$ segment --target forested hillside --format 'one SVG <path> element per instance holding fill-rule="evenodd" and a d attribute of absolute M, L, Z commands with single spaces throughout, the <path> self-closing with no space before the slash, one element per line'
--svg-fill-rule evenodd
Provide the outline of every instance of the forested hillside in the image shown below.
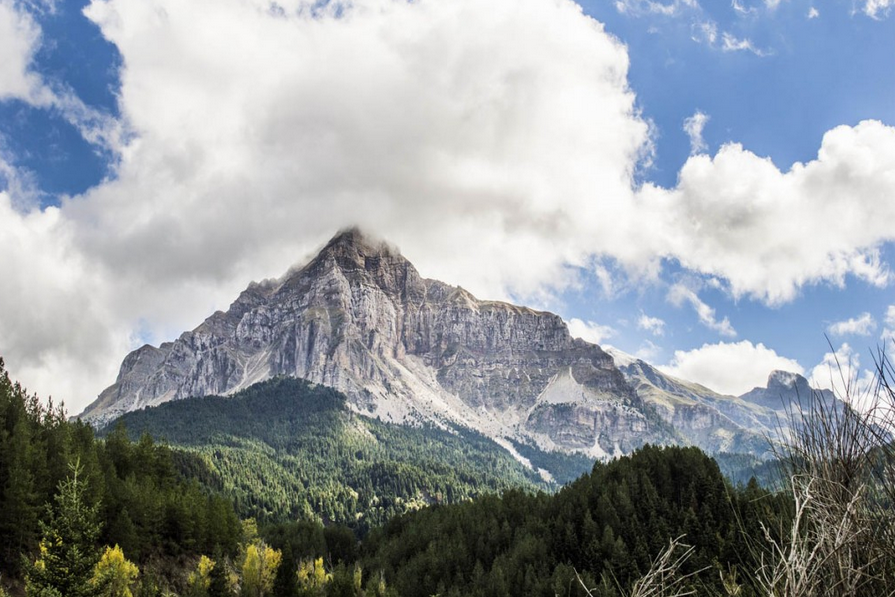
<path fill-rule="evenodd" d="M 449 508 L 432 508 L 394 520 L 372 534 L 364 543 L 368 567 L 383 570 L 402 596 L 463 595 L 585 595 L 576 571 L 588 587 L 597 587 L 594 595 L 615 595 L 649 570 L 652 560 L 677 536 L 695 549 L 680 573 L 697 573 L 690 584 L 701 593 L 722 593 L 720 573 L 752 565 L 745 536 L 755 535 L 757 521 L 775 519 L 785 504 L 753 484 L 737 490 L 726 483 L 715 462 L 695 448 L 659 448 L 647 446 L 628 457 L 594 467 L 593 471 L 551 496 L 513 491 Z"/>
<path fill-rule="evenodd" d="M 180 400 L 124 415 L 115 425 L 123 425 L 134 439 L 146 433 L 197 454 L 211 473 L 206 483 L 232 497 L 239 514 L 269 521 L 301 518 L 348 524 L 362 532 L 397 515 L 429 504 L 454 503 L 515 487 L 528 491 L 556 488 L 533 470 L 523 466 L 503 448 L 478 433 L 461 428 L 412 427 L 388 424 L 353 413 L 346 408 L 344 395 L 329 388 L 290 378 L 278 378 L 257 384 L 231 397 L 208 397 Z M 565 482 L 590 469 L 592 462 L 584 457 L 544 452 L 527 446 L 524 452 L 534 465 L 554 470 L 557 482 Z"/>
<path fill-rule="evenodd" d="M 37 555 L 47 552 L 41 541 L 46 539 L 46 524 L 67 522 L 59 509 L 70 505 L 76 496 L 85 511 L 94 506 L 95 511 L 81 522 L 92 539 L 84 545 L 64 546 L 89 552 L 102 546 L 119 546 L 127 558 L 145 568 L 146 587 L 155 586 L 154 576 L 166 576 L 169 568 L 180 559 L 212 552 L 235 555 L 242 537 L 242 527 L 230 501 L 204 491 L 196 481 L 191 482 L 176 472 L 181 468 L 202 469 L 202 463 L 190 454 L 178 454 L 144 435 L 136 444 L 120 433 L 113 434 L 104 442 L 95 440 L 92 427 L 80 422 L 67 422 L 62 406 L 46 405 L 10 379 L 0 358 L 0 571 L 6 579 L 22 579 Z M 63 487 L 69 487 L 68 501 L 60 502 Z M 77 470 L 75 487 L 70 486 Z"/>
<path fill-rule="evenodd" d="M 777 471 L 782 489 L 772 494 L 753 481 L 735 486 L 725 479 L 717 463 L 696 448 L 646 446 L 627 457 L 599 464 L 555 493 L 535 490 L 536 482 L 522 474 L 528 488 L 490 492 L 471 475 L 489 472 L 454 470 L 443 464 L 426 475 L 418 472 L 436 450 L 457 450 L 457 467 L 483 455 L 495 482 L 513 468 L 472 438 L 432 429 L 411 430 L 420 436 L 390 436 L 389 428 L 346 413 L 337 393 L 295 381 L 275 380 L 239 397 L 187 400 L 162 410 L 175 439 L 212 445 L 220 454 L 194 447 L 184 452 L 157 443 L 146 433 L 133 442 L 122 425 L 98 441 L 89 426 L 66 420 L 62 407 L 46 406 L 8 378 L 0 365 L 0 596 L 57 597 L 295 597 L 614 596 L 679 595 L 872 597 L 895 594 L 892 473 L 895 452 L 879 416 L 846 409 L 824 410 L 826 402 L 807 412 Z M 328 498 L 325 502 L 347 514 L 363 502 L 352 481 L 380 501 L 392 490 L 391 509 L 405 511 L 377 525 L 355 524 L 353 529 L 316 516 L 313 510 L 291 514 L 256 507 L 265 502 L 241 499 L 239 510 L 266 516 L 260 527 L 252 517 L 238 518 L 232 502 L 213 487 L 241 495 L 235 479 L 209 464 L 228 450 L 247 455 L 254 449 L 286 452 L 317 441 L 320 448 L 294 463 L 295 482 Z M 429 505 L 400 500 L 400 494 L 459 481 L 468 493 L 450 495 L 458 504 L 429 493 Z M 368 460 L 395 453 L 412 461 L 401 469 L 398 459 L 367 467 Z M 265 487 L 267 472 L 245 469 L 239 473 Z M 339 441 L 322 429 L 336 429 L 367 440 Z M 266 400 L 278 417 L 259 417 L 257 399 Z M 206 426 L 178 415 L 193 411 L 207 417 Z M 269 461 L 233 460 L 231 467 L 249 467 Z M 346 467 L 344 484 L 335 484 L 337 462 Z M 238 429 L 254 435 L 256 444 L 246 443 Z M 378 452 L 404 445 L 404 452 Z M 276 494 L 261 494 L 275 506 Z"/>

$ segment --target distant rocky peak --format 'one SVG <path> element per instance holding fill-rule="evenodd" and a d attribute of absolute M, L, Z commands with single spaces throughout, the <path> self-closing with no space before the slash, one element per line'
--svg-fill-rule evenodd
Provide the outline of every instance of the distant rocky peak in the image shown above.
<path fill-rule="evenodd" d="M 789 390 L 807 387 L 808 383 L 807 379 L 797 373 L 780 370 L 774 370 L 769 374 L 767 385 L 768 389 L 780 388 L 789 389 Z"/>
<path fill-rule="evenodd" d="M 634 356 L 612 346 L 603 346 L 604 351 L 611 355 L 616 367 L 623 368 L 643 361 L 642 360 Z"/>

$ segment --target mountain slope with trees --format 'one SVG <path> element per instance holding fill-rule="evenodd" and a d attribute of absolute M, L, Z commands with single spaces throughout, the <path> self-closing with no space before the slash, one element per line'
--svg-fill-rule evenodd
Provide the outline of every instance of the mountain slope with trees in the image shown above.
<path fill-rule="evenodd" d="M 530 491 L 557 487 L 512 457 L 504 448 L 476 432 L 459 427 L 411 426 L 389 424 L 349 411 L 344 395 L 330 388 L 291 378 L 276 378 L 255 385 L 230 397 L 206 397 L 174 401 L 121 416 L 113 426 L 122 425 L 134 438 L 146 433 L 197 455 L 211 474 L 206 483 L 232 497 L 240 514 L 266 520 L 312 519 L 348 524 L 362 532 L 399 514 L 430 504 L 458 502 L 514 487 Z M 558 482 L 567 482 L 590 468 L 593 462 L 582 456 L 546 453 L 527 445 L 524 451 L 534 466 L 550 467 L 551 475 Z"/>

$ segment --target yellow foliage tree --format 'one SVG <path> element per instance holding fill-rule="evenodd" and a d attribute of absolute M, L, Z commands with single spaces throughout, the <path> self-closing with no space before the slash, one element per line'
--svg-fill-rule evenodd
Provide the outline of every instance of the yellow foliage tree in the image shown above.
<path fill-rule="evenodd" d="M 135 581 L 139 573 L 139 568 L 133 563 L 126 559 L 120 547 L 116 545 L 112 547 L 107 547 L 94 569 L 93 575 L 90 581 L 91 586 L 96 590 L 96 595 L 103 597 L 133 597 L 130 587 Z"/>
<path fill-rule="evenodd" d="M 206 594 L 210 586 L 211 578 L 211 573 L 215 566 L 215 561 L 205 555 L 202 555 L 197 565 L 196 570 L 191 573 L 188 578 L 188 585 L 191 590 L 191 594 Z"/>
<path fill-rule="evenodd" d="M 245 559 L 242 567 L 243 583 L 243 594 L 249 597 L 265 597 L 272 589 L 277 569 L 282 559 L 281 552 L 268 546 L 262 541 L 258 541 L 249 545 L 246 549 Z"/>
<path fill-rule="evenodd" d="M 299 587 L 304 590 L 309 591 L 322 590 L 332 578 L 331 574 L 327 573 L 323 565 L 323 558 L 321 557 L 314 560 L 305 560 L 300 563 L 297 572 Z"/>

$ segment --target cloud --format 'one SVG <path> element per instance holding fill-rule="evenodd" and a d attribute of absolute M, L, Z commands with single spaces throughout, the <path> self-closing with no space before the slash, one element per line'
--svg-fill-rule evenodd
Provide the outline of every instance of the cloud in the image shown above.
<path fill-rule="evenodd" d="M 722 279 L 733 297 L 749 296 L 773 306 L 793 300 L 804 285 L 822 283 L 844 286 L 848 275 L 880 288 L 890 283 L 893 275 L 880 256 L 880 244 L 895 240 L 895 230 L 890 225 L 895 215 L 895 129 L 876 121 L 864 121 L 853 127 L 841 126 L 825 133 L 816 161 L 795 164 L 787 171 L 781 171 L 769 159 L 758 156 L 737 144 L 724 144 L 715 156 L 698 155 L 690 157 L 680 172 L 677 188 L 669 190 L 645 184 L 638 197 L 643 211 L 666 223 L 649 228 L 652 234 L 643 238 L 660 252 L 677 259 L 684 268 Z"/>
<path fill-rule="evenodd" d="M 876 328 L 876 322 L 870 314 L 866 312 L 855 318 L 851 318 L 847 320 L 836 322 L 827 327 L 827 332 L 832 336 L 855 335 L 866 336 L 871 334 L 872 330 Z"/>
<path fill-rule="evenodd" d="M 42 30 L 26 11 L 18 9 L 15 3 L 5 0 L 0 0 L 0 97 L 0 101 L 19 100 L 37 108 L 54 110 L 79 131 L 89 143 L 109 149 L 116 147 L 122 133 L 120 124 L 111 117 L 89 107 L 82 102 L 71 89 L 60 83 L 46 80 L 32 69 L 35 55 L 41 46 Z M 35 10 L 54 11 L 56 6 L 51 2 L 34 3 Z"/>
<path fill-rule="evenodd" d="M 740 39 L 725 31 L 722 36 L 722 42 L 721 49 L 726 52 L 748 51 L 760 57 L 766 56 L 768 52 L 756 48 L 749 38 Z"/>
<path fill-rule="evenodd" d="M 895 305 L 889 305 L 884 318 L 884 328 L 880 338 L 885 342 L 891 342 L 895 345 Z"/>
<path fill-rule="evenodd" d="M 649 316 L 642 312 L 637 322 L 637 328 L 648 331 L 655 336 L 663 336 L 666 323 L 665 321 L 659 318 Z"/>
<path fill-rule="evenodd" d="M 859 356 L 846 342 L 833 352 L 826 353 L 819 364 L 812 368 L 808 377 L 812 387 L 833 390 L 836 395 L 843 399 L 847 398 L 854 404 L 859 407 L 870 405 L 872 392 L 875 382 L 874 372 L 864 369 L 862 371 Z"/>
<path fill-rule="evenodd" d="M 863 11 L 868 16 L 875 19 L 880 20 L 888 16 L 892 6 L 895 6 L 895 0 L 866 0 Z"/>
<path fill-rule="evenodd" d="M 577 268 L 628 243 L 616 223 L 630 221 L 634 171 L 649 146 L 649 125 L 640 117 L 627 82 L 628 57 L 624 46 L 570 0 L 494 0 L 485 11 L 475 0 L 402 2 L 367 0 L 314 10 L 305 2 L 281 3 L 283 11 L 275 12 L 262 0 L 96 0 L 84 11 L 122 55 L 119 107 L 128 136 L 94 130 L 117 155 L 114 177 L 48 211 L 23 210 L 7 189 L 0 239 L 23 238 L 0 262 L 0 276 L 20 293 L 6 293 L 0 320 L 1 349 L 13 372 L 42 394 L 64 395 L 75 412 L 115 378 L 111 369 L 139 339 L 155 342 L 172 338 L 230 302 L 250 280 L 280 275 L 312 252 L 340 228 L 353 223 L 393 242 L 429 276 L 458 283 L 486 297 L 529 296 L 575 283 Z M 86 367 L 76 390 L 56 382 L 87 359 L 106 368 Z M 30 44 L 16 55 L 27 56 L 37 43 L 33 27 Z M 31 338 L 25 332 L 31 323 L 39 327 Z M 24 57 L 15 73 L 28 73 Z M 19 76 L 16 94 L 27 91 Z M 635 268 L 640 256 L 625 259 Z"/>
<path fill-rule="evenodd" d="M 635 172 L 651 149 L 650 126 L 640 115 L 627 79 L 626 47 L 569 0 L 493 0 L 486 11 L 474 0 L 365 0 L 321 6 L 295 0 L 272 12 L 267 0 L 95 0 L 84 11 L 121 54 L 119 122 L 92 110 L 61 84 L 32 78 L 29 64 L 41 39 L 36 24 L 0 0 L 11 37 L 0 36 L 13 65 L 3 72 L 3 89 L 56 108 L 98 146 L 114 154 L 114 176 L 81 195 L 64 199 L 59 207 L 37 211 L 25 184 L 7 185 L 0 203 L 0 275 L 9 289 L 0 301 L 0 350 L 13 372 L 37 392 L 64 397 L 75 412 L 110 382 L 125 351 L 141 342 L 169 340 L 229 303 L 250 280 L 277 276 L 312 253 L 338 229 L 353 223 L 398 245 L 426 276 L 461 284 L 483 298 L 541 297 L 578 284 L 581 269 L 608 262 L 607 288 L 625 288 L 609 277 L 656 278 L 667 259 L 690 271 L 722 280 L 724 292 L 776 304 L 792 300 L 806 283 L 844 284 L 848 275 L 882 286 L 892 278 L 878 248 L 895 237 L 895 129 L 872 121 L 828 131 L 814 161 L 785 170 L 735 144 L 689 158 L 674 189 L 635 184 Z M 682 296 L 706 324 L 729 337 L 734 329 L 701 301 Z"/>
<path fill-rule="evenodd" d="M 0 62 L 0 101 L 12 99 L 17 99 L 31 103 L 38 101 L 43 92 L 43 85 L 40 77 L 30 70 L 33 57 L 40 44 L 41 31 L 39 27 L 27 13 L 16 9 L 15 4 L 9 0 L 0 0 L 0 54 L 3 58 Z"/>
<path fill-rule="evenodd" d="M 0 255 L 0 272 L 4 280 L 4 291 L 0 295 L 0 352 L 5 359 L 8 370 L 32 390 L 39 390 L 43 396 L 50 394 L 75 406 L 85 387 L 94 387 L 98 379 L 114 379 L 116 364 L 113 355 L 121 355 L 128 347 L 128 328 L 111 317 L 104 300 L 113 290 L 100 268 L 86 260 L 73 242 L 72 229 L 56 207 L 22 214 L 15 210 L 9 192 L 0 192 Z"/>
<path fill-rule="evenodd" d="M 662 2 L 651 0 L 616 0 L 615 7 L 618 12 L 635 16 L 654 14 L 666 16 L 677 16 L 686 10 L 699 9 L 699 3 L 695 0 L 675 0 L 671 2 Z"/>
<path fill-rule="evenodd" d="M 616 334 L 616 330 L 609 326 L 598 324 L 592 321 L 585 321 L 575 318 L 571 318 L 567 323 L 570 334 L 574 337 L 579 338 L 594 344 L 603 344 L 609 338 Z"/>
<path fill-rule="evenodd" d="M 649 363 L 654 363 L 663 350 L 657 345 L 649 340 L 645 340 L 638 348 L 634 355 L 637 358 Z"/>
<path fill-rule="evenodd" d="M 692 30 L 691 39 L 699 43 L 704 43 L 712 47 L 716 43 L 718 36 L 718 28 L 716 22 L 709 20 L 697 20 L 692 25 Z"/>
<path fill-rule="evenodd" d="M 751 15 L 757 13 L 757 9 L 751 6 L 749 7 L 744 6 L 741 1 L 737 0 L 732 0 L 731 6 L 735 12 L 742 16 Z"/>
<path fill-rule="evenodd" d="M 683 379 L 696 382 L 718 392 L 733 395 L 740 395 L 756 387 L 765 387 L 769 374 L 774 370 L 783 370 L 801 374 L 804 370 L 796 361 L 779 355 L 773 350 L 760 343 L 754 346 L 748 339 L 735 343 L 706 344 L 699 348 L 688 351 L 676 350 L 670 364 L 658 368 L 665 373 Z"/>
<path fill-rule="evenodd" d="M 710 117 L 698 109 L 692 116 L 688 117 L 684 120 L 683 129 L 690 138 L 691 154 L 703 153 L 708 149 L 703 137 L 703 131 L 705 126 L 710 119 Z"/>
<path fill-rule="evenodd" d="M 675 283 L 670 289 L 667 298 L 674 305 L 679 307 L 684 303 L 690 304 L 696 312 L 701 324 L 725 337 L 735 337 L 737 333 L 730 323 L 726 316 L 720 322 L 716 318 L 714 309 L 702 301 L 694 291 L 681 283 Z"/>

